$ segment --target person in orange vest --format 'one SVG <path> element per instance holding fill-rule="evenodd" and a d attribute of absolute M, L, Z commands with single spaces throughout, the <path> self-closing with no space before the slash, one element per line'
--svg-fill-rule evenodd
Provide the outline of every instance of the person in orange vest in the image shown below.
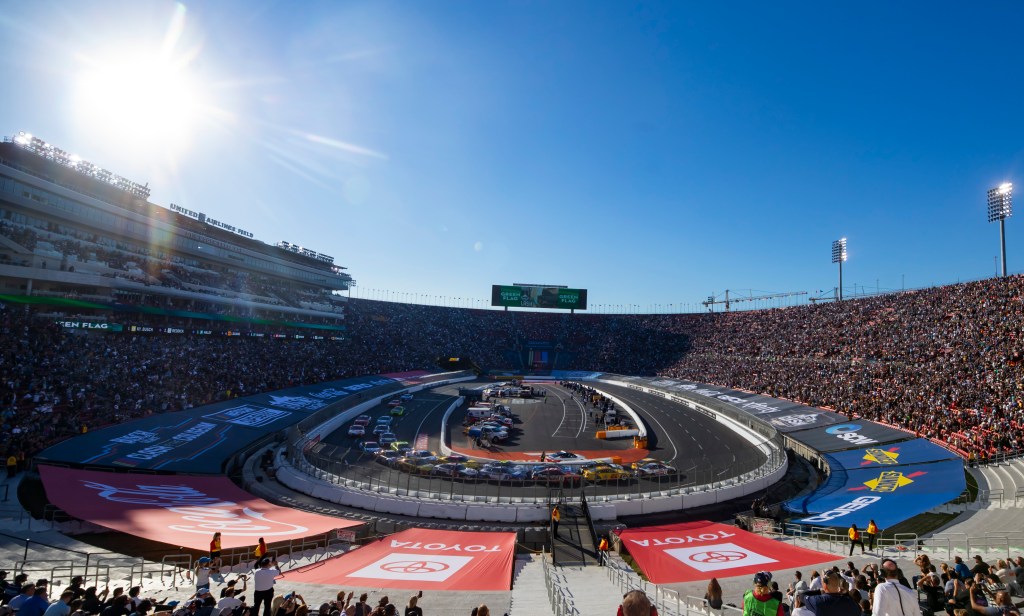
<path fill-rule="evenodd" d="M 874 520 L 871 519 L 865 531 L 867 537 L 868 545 L 868 549 L 874 551 L 876 539 L 879 532 L 879 530 Z"/>
<path fill-rule="evenodd" d="M 560 519 L 560 513 L 559 509 L 557 505 L 555 505 L 552 511 L 551 516 L 553 530 L 553 534 L 557 536 Z"/>
<path fill-rule="evenodd" d="M 852 556 L 855 545 L 859 544 L 863 555 L 865 552 L 864 545 L 861 538 L 861 534 L 854 522 L 848 530 L 848 534 L 850 542 L 850 556 Z"/>

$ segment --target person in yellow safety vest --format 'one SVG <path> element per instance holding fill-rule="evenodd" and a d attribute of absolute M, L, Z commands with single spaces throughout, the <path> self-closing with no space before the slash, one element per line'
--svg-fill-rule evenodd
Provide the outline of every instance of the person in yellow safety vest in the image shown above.
<path fill-rule="evenodd" d="M 867 537 L 868 545 L 868 549 L 873 551 L 875 548 L 875 544 L 879 530 L 874 520 L 871 519 L 865 531 Z"/>
<path fill-rule="evenodd" d="M 753 582 L 753 589 L 745 592 L 743 598 L 743 616 L 783 616 L 782 600 L 774 594 L 770 585 L 772 577 L 771 572 L 763 571 L 755 574 Z"/>
<path fill-rule="evenodd" d="M 552 510 L 551 517 L 553 529 L 553 534 L 557 535 L 558 531 L 558 527 L 560 520 L 560 513 L 559 509 L 556 504 Z"/>
<path fill-rule="evenodd" d="M 599 544 L 598 548 L 600 552 L 609 552 L 609 543 L 607 537 L 602 537 Z"/>
<path fill-rule="evenodd" d="M 6 463 L 7 469 L 8 478 L 12 478 L 16 475 L 18 468 L 18 460 L 15 455 L 11 454 L 7 459 Z"/>
<path fill-rule="evenodd" d="M 852 556 L 855 545 L 859 544 L 863 555 L 865 552 L 864 545 L 861 538 L 861 534 L 854 522 L 849 529 L 848 534 L 850 542 L 850 551 L 849 555 Z"/>

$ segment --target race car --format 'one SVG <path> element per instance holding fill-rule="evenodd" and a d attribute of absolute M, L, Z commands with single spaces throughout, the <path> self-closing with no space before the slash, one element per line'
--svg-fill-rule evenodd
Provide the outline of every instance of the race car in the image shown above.
<path fill-rule="evenodd" d="M 588 481 L 596 482 L 607 481 L 618 481 L 630 478 L 630 474 L 622 468 L 611 465 L 605 465 L 590 469 L 583 470 L 583 477 Z"/>
<path fill-rule="evenodd" d="M 394 406 L 390 411 L 391 416 L 403 416 L 405 412 L 405 407 L 400 405 L 398 406 Z"/>
<path fill-rule="evenodd" d="M 365 435 L 365 426 L 361 424 L 353 424 L 349 429 L 347 434 L 351 437 L 360 437 Z"/>
<path fill-rule="evenodd" d="M 677 469 L 671 466 L 658 462 L 651 462 L 641 466 L 636 469 L 636 473 L 638 477 L 658 477 L 673 476 L 678 473 Z"/>
<path fill-rule="evenodd" d="M 545 459 L 553 461 L 569 461 L 586 460 L 585 456 L 563 450 L 558 452 L 547 454 Z"/>

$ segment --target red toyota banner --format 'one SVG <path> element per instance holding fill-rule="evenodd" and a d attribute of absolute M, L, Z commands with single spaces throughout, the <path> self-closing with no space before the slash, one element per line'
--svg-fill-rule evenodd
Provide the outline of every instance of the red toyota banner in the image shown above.
<path fill-rule="evenodd" d="M 271 543 L 317 535 L 333 530 L 357 526 L 360 522 L 311 514 L 274 505 L 245 492 L 223 477 L 166 476 L 77 470 L 41 465 L 39 469 L 49 501 L 72 516 L 114 530 L 177 546 L 206 550 L 214 532 L 221 532 L 223 549 L 255 545 L 260 537 Z"/>
<path fill-rule="evenodd" d="M 425 529 L 410 529 L 390 536 L 336 558 L 284 574 L 286 581 L 366 588 L 386 588 L 418 590 L 510 591 L 515 549 L 515 533 L 449 531 Z"/>
<path fill-rule="evenodd" d="M 704 521 L 679 524 L 626 529 L 618 533 L 622 543 L 634 558 L 652 583 L 663 584 L 750 575 L 762 570 L 773 571 L 807 566 L 839 560 L 835 555 L 804 549 L 741 530 L 735 527 Z"/>

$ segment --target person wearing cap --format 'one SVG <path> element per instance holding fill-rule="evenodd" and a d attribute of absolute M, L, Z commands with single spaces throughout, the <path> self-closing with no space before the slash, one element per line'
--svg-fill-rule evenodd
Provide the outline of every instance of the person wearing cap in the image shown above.
<path fill-rule="evenodd" d="M 211 559 L 205 556 L 198 559 L 195 566 L 195 578 L 197 591 L 200 588 L 210 588 L 211 564 Z"/>
<path fill-rule="evenodd" d="M 254 600 L 251 612 L 251 616 L 270 616 L 274 592 L 275 578 L 280 575 L 280 571 L 276 565 L 276 561 L 269 557 L 264 557 L 260 562 L 260 567 L 254 574 Z M 263 604 L 263 612 L 260 611 L 261 604 Z"/>
<path fill-rule="evenodd" d="M 753 589 L 745 592 L 743 599 L 743 616 L 783 616 L 782 600 L 773 593 L 771 586 L 771 572 L 763 571 L 755 574 L 753 580 Z"/>
<path fill-rule="evenodd" d="M 555 505 L 552 510 L 551 515 L 551 519 L 553 531 L 553 534 L 557 536 L 558 532 L 558 528 L 561 516 L 560 511 L 558 505 Z"/>
<path fill-rule="evenodd" d="M 834 569 L 827 572 L 824 576 L 824 592 L 816 596 L 806 597 L 805 606 L 817 616 L 860 616 L 861 611 L 858 603 L 853 600 L 847 592 L 843 592 L 842 588 L 843 576 Z"/>
<path fill-rule="evenodd" d="M 900 582 L 901 572 L 892 559 L 886 559 L 883 563 L 882 572 L 885 579 L 875 587 L 871 616 L 921 616 L 921 610 L 916 592 Z"/>

